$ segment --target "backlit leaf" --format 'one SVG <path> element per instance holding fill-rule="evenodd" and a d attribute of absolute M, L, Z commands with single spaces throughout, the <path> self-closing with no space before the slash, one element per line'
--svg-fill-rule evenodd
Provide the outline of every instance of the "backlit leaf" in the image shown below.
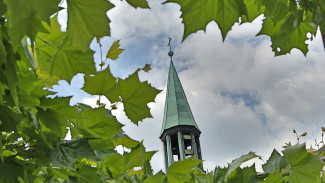
<path fill-rule="evenodd" d="M 193 157 L 189 157 L 183 161 L 179 161 L 175 162 L 168 168 L 167 175 L 167 180 L 171 183 L 185 182 L 191 178 L 190 174 L 190 170 L 192 169 L 201 163 L 202 161 Z"/>
<path fill-rule="evenodd" d="M 229 164 L 227 172 L 225 176 L 225 181 L 241 164 L 243 163 L 254 158 L 258 157 L 255 153 L 251 152 L 249 152 L 249 153 L 238 158 L 234 160 L 233 160 L 231 164 Z"/>
<path fill-rule="evenodd" d="M 276 172 L 279 168 L 280 170 L 284 169 L 288 165 L 288 161 L 282 156 L 274 149 L 269 159 L 266 163 L 267 164 L 262 165 L 264 172 L 267 173 L 271 174 Z"/>
<path fill-rule="evenodd" d="M 254 165 L 241 169 L 242 168 L 238 168 L 236 174 L 232 176 L 228 179 L 228 183 L 249 183 L 253 182 L 253 180 L 257 177 L 256 174 L 255 167 L 255 163 Z"/>
<path fill-rule="evenodd" d="M 118 41 L 114 41 L 114 43 L 113 43 L 108 51 L 107 56 L 106 54 L 106 58 L 113 60 L 115 60 L 120 57 L 118 56 L 125 50 L 123 49 L 120 48 L 120 43 L 119 41 L 121 40 L 116 40 Z"/>
<path fill-rule="evenodd" d="M 247 15 L 247 9 L 245 4 L 243 0 L 198 0 L 194 1 L 190 0 L 168 0 L 164 3 L 169 3 L 173 2 L 179 4 L 181 7 L 183 22 L 185 27 L 184 33 L 183 40 L 190 34 L 200 30 L 205 30 L 208 23 L 214 21 L 218 24 L 221 31 L 223 40 L 225 39 L 228 32 L 230 30 L 234 23 L 239 21 L 239 17 L 243 15 Z"/>
<path fill-rule="evenodd" d="M 91 158 L 95 157 L 95 153 L 94 152 L 89 144 L 87 139 L 77 139 L 75 140 L 59 141 L 56 146 L 53 150 L 49 151 L 48 156 L 48 161 L 55 167 L 66 167 L 74 169 L 74 164 L 76 159 L 83 158 Z"/>
<path fill-rule="evenodd" d="M 78 120 L 76 124 L 75 125 L 80 132 L 82 134 L 86 137 L 88 138 L 92 138 L 109 139 L 114 135 L 122 128 L 122 124 L 118 123 L 115 117 L 107 117 L 106 115 L 109 111 L 104 108 L 105 107 L 99 107 L 101 108 L 97 108 L 89 110 L 82 111 Z"/>
<path fill-rule="evenodd" d="M 58 5 L 62 0 L 31 0 L 27 1 L 23 0 L 4 0 L 7 6 L 8 19 L 9 31 L 9 36 L 11 37 L 14 47 L 17 48 L 18 44 L 20 44 L 21 39 L 26 35 L 31 38 L 32 41 L 35 40 L 36 35 L 38 30 L 39 24 L 42 20 L 49 22 L 49 17 L 55 13 L 59 10 Z"/>
<path fill-rule="evenodd" d="M 85 0 L 67 0 L 68 14 L 67 33 L 71 39 L 71 43 L 73 47 L 86 51 L 88 51 L 91 40 L 95 37 L 101 37 L 110 35 L 110 30 L 109 25 L 110 21 L 106 15 L 107 11 L 115 6 L 108 1 L 104 0 L 91 0 L 93 1 Z"/>
<path fill-rule="evenodd" d="M 291 174 L 289 180 L 289 181 L 293 183 L 304 182 L 308 183 L 311 182 L 315 183 L 319 182 L 319 179 L 320 173 L 325 163 L 318 158 L 317 156 L 307 152 L 305 143 L 300 145 L 292 146 L 287 147 L 286 149 L 282 151 L 284 155 L 284 156 L 288 161 L 290 165 Z"/>
<path fill-rule="evenodd" d="M 138 122 L 143 120 L 143 119 L 152 117 L 150 113 L 150 108 L 146 105 L 150 102 L 154 102 L 154 100 L 156 96 L 160 91 L 160 90 L 153 88 L 147 81 L 143 82 L 140 82 L 137 71 L 124 80 L 120 79 L 118 81 L 118 90 L 121 97 L 124 105 L 124 109 L 127 116 L 133 123 L 138 124 Z"/>
<path fill-rule="evenodd" d="M 108 66 L 105 70 L 97 72 L 94 76 L 85 76 L 85 83 L 83 88 L 82 89 L 86 91 L 88 93 L 92 95 L 103 95 L 112 103 L 116 103 L 119 99 L 119 97 L 117 91 L 117 78 L 114 77 L 111 72 L 109 67 Z"/>
<path fill-rule="evenodd" d="M 94 52 L 89 49 L 85 52 L 81 51 L 78 47 L 72 46 L 69 37 L 66 37 L 63 42 L 59 47 L 51 62 L 51 75 L 53 76 L 57 76 L 61 79 L 65 80 L 69 82 L 72 78 L 74 76 L 79 73 L 83 73 L 87 75 L 96 73 L 95 64 L 93 60 L 93 56 Z"/>

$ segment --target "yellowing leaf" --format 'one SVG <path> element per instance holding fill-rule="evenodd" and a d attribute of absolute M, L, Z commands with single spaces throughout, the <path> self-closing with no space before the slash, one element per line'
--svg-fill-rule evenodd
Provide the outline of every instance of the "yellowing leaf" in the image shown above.
<path fill-rule="evenodd" d="M 116 40 L 118 41 L 114 41 L 114 42 L 108 51 L 107 56 L 106 54 L 106 58 L 108 58 L 112 60 L 115 60 L 120 57 L 118 56 L 125 50 L 118 47 L 120 47 L 120 43 L 119 41 L 121 40 Z"/>
<path fill-rule="evenodd" d="M 160 90 L 153 88 L 147 81 L 143 82 L 140 82 L 137 71 L 124 80 L 120 79 L 118 81 L 118 90 L 121 97 L 124 105 L 124 109 L 127 116 L 133 123 L 138 124 L 138 122 L 143 120 L 143 119 L 152 117 L 150 113 L 150 108 L 146 105 L 150 102 L 154 102 L 154 100 L 156 96 L 160 91 Z"/>

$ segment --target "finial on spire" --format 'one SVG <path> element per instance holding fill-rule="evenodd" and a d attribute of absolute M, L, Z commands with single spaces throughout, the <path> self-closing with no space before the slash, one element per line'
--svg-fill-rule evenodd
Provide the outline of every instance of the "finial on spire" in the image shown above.
<path fill-rule="evenodd" d="M 168 53 L 169 56 L 172 57 L 174 53 L 172 52 L 171 47 L 171 42 L 172 38 L 171 37 L 167 38 L 169 39 L 169 41 L 167 46 L 169 46 L 170 50 Z"/>

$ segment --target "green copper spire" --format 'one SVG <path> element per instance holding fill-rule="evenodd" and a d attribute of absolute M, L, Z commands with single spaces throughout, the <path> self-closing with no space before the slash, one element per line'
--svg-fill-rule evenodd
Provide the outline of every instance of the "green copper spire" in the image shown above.
<path fill-rule="evenodd" d="M 199 129 L 195 121 L 189 105 L 187 100 L 176 70 L 173 63 L 172 59 L 173 53 L 170 48 L 170 50 L 168 54 L 171 58 L 170 66 L 169 71 L 167 88 L 165 104 L 164 115 L 162 129 L 161 134 L 166 130 L 171 128 L 174 127 L 183 125 L 188 126 L 192 126 L 199 130 Z M 167 45 L 170 46 L 170 43 Z"/>

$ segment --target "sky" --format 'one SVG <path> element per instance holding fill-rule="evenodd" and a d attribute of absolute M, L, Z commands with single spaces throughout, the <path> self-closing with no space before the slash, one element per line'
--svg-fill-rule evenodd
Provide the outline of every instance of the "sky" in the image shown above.
<path fill-rule="evenodd" d="M 315 138 L 320 142 L 321 128 L 325 123 L 325 53 L 320 34 L 310 42 L 307 56 L 295 48 L 285 56 L 275 57 L 272 51 L 270 38 L 265 36 L 255 37 L 261 27 L 263 16 L 258 17 L 252 24 L 234 25 L 223 43 L 220 31 L 216 23 L 209 23 L 205 31 L 200 31 L 191 35 L 182 43 L 184 25 L 182 23 L 180 8 L 177 4 L 162 4 L 163 0 L 148 0 L 151 9 L 135 9 L 123 1 L 112 0 L 116 7 L 107 13 L 111 21 L 111 37 L 102 39 L 104 53 L 115 40 L 120 40 L 121 47 L 125 49 L 118 60 L 109 62 L 113 74 L 118 77 L 124 78 L 146 64 L 151 64 L 152 70 L 148 73 L 140 72 L 140 80 L 147 80 L 153 86 L 163 91 L 156 96 L 155 103 L 149 104 L 153 118 L 144 120 L 137 126 L 130 122 L 123 111 L 123 104 L 113 113 L 124 125 L 123 130 L 131 137 L 137 140 L 143 140 L 146 150 L 158 150 L 151 162 L 154 171 L 164 170 L 162 143 L 159 137 L 162 124 L 168 72 L 170 61 L 168 54 L 168 37 L 172 37 L 173 60 L 194 117 L 202 133 L 200 138 L 204 169 L 210 171 L 217 166 L 225 166 L 233 160 L 250 151 L 256 152 L 266 162 L 275 147 L 279 151 L 283 150 L 282 146 L 289 142 L 297 144 L 293 128 L 300 134 L 307 131 L 308 135 L 299 141 L 306 142 L 308 147 L 315 144 Z M 83 85 L 83 78 L 80 73 L 69 84 L 65 81 L 60 81 L 58 86 L 53 86 L 58 96 L 73 96 L 69 103 L 73 104 L 80 102 L 95 106 L 97 96 L 91 96 L 80 89 Z M 63 10 L 58 17 L 64 31 L 66 27 L 66 14 Z M 94 54 L 95 63 L 99 63 L 99 53 Z M 98 50 L 98 46 L 94 42 L 90 45 L 93 50 Z M 261 160 L 254 160 L 260 169 Z"/>

